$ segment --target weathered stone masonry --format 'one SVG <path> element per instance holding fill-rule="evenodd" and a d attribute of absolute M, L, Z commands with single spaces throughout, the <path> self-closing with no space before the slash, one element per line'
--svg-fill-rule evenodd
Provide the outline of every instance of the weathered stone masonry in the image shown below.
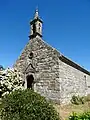
<path fill-rule="evenodd" d="M 87 87 L 90 85 L 89 80 L 90 82 L 90 73 L 75 63 L 71 61 L 69 61 L 69 58 L 68 60 L 69 62 L 64 61 L 67 60 L 67 58 L 64 57 L 64 58 L 63 57 L 62 55 L 60 58 L 61 60 L 59 61 L 59 67 L 60 83 L 60 102 L 63 103 L 68 103 L 73 95 L 78 95 L 82 96 L 86 95 L 90 93 L 90 89 Z M 62 58 L 63 59 L 65 59 L 63 61 Z"/>
<path fill-rule="evenodd" d="M 27 80 L 27 76 L 28 76 L 32 75 L 34 79 L 33 86 L 34 91 L 35 91 L 46 97 L 48 99 L 50 99 L 60 104 L 61 103 L 68 103 L 73 95 L 78 95 L 82 96 L 90 93 L 90 73 L 86 70 L 72 61 L 67 58 L 60 53 L 54 48 L 53 48 L 42 40 L 42 21 L 39 17 L 38 15 L 38 11 L 36 11 L 35 16 L 33 21 L 31 21 L 31 28 L 30 39 L 28 43 L 22 52 L 22 53 L 14 65 L 14 68 L 16 68 L 22 73 L 22 77 L 25 83 L 24 85 L 27 89 L 27 84 L 28 84 Z M 30 79 L 31 81 L 31 78 Z"/>
<path fill-rule="evenodd" d="M 35 78 L 34 79 L 35 84 L 34 82 L 34 90 L 48 98 L 50 98 L 59 103 L 60 101 L 60 89 L 59 72 L 59 61 L 58 63 L 59 57 L 58 58 L 59 54 L 54 48 L 52 48 L 45 43 L 44 42 L 43 40 L 38 37 L 35 38 L 30 40 L 26 47 L 22 53 L 20 57 L 17 61 L 15 65 L 16 68 L 20 71 L 21 71 L 24 76 L 25 76 L 25 71 L 27 75 L 26 76 L 29 74 L 34 74 Z M 28 57 L 31 52 L 33 53 L 33 58 L 31 62 L 34 68 L 35 68 L 34 72 L 30 65 L 29 67 L 26 71 L 26 69 L 29 64 L 29 59 Z M 31 46 L 32 44 L 32 48 Z"/>

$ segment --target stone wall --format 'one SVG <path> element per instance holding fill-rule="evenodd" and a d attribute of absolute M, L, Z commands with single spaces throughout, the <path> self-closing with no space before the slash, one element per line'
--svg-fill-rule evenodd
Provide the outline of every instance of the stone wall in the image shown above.
<path fill-rule="evenodd" d="M 89 84 L 90 86 L 90 76 L 87 74 L 69 65 L 65 63 L 60 60 L 59 61 L 59 68 L 60 84 L 60 102 L 65 104 L 70 102 L 71 97 L 74 95 L 78 95 L 83 96 L 89 93 L 90 93 L 90 91 L 88 87 Z"/>
<path fill-rule="evenodd" d="M 34 78 L 34 90 L 44 96 L 48 99 L 52 99 L 54 101 L 58 103 L 60 103 L 60 89 L 59 72 L 59 64 L 58 59 L 59 61 L 59 55 L 60 55 L 56 50 L 45 43 L 42 39 L 37 36 L 36 38 L 30 40 L 28 44 L 26 46 L 18 60 L 17 60 L 15 65 L 13 66 L 16 68 L 23 73 L 22 74 L 23 78 L 24 78 L 29 74 L 33 74 Z M 31 61 L 28 57 L 30 53 L 31 52 L 33 53 L 33 57 Z M 30 63 L 32 64 L 33 68 L 31 67 L 30 65 L 27 69 L 27 67 L 29 64 Z M 32 69 L 34 68 L 35 68 L 34 70 Z"/>
<path fill-rule="evenodd" d="M 58 51 L 50 46 L 46 43 L 38 36 L 30 40 L 24 49 L 20 56 L 16 62 L 14 66 L 14 68 L 17 68 L 22 74 L 23 79 L 25 82 L 25 88 L 27 85 L 26 77 L 32 74 L 34 78 L 34 91 L 38 92 L 39 93 L 43 96 L 44 96 L 48 99 L 50 99 L 60 104 L 61 103 L 69 103 L 72 96 L 74 95 L 78 95 L 82 96 L 90 93 L 90 75 L 87 74 L 90 74 L 90 73 L 73 62 L 71 61 L 69 63 L 71 64 L 68 64 L 64 62 L 60 59 L 60 56 L 62 56 Z M 30 53 L 33 53 L 33 55 L 32 59 L 30 59 Z M 69 61 L 69 59 L 66 59 L 66 61 Z M 73 64 L 73 66 L 72 67 L 72 62 Z"/>

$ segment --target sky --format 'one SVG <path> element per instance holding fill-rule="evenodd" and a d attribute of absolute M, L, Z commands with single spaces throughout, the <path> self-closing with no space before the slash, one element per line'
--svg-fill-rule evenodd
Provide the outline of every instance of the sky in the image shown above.
<path fill-rule="evenodd" d="M 21 53 L 25 46 L 28 42 L 29 40 L 28 38 L 30 30 L 30 26 L 29 23 L 31 19 L 33 19 L 36 7 L 38 6 L 39 11 L 39 15 L 43 21 L 43 40 L 55 48 L 59 51 L 64 55 L 70 59 L 81 65 L 81 66 L 90 71 L 90 0 L 0 0 L 0 64 L 4 66 L 5 68 L 10 67 L 13 65 Z"/>

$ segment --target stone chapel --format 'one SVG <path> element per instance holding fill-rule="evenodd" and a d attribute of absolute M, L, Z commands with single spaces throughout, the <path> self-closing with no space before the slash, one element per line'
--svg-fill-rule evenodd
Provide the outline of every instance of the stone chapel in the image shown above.
<path fill-rule="evenodd" d="M 17 68 L 22 74 L 22 76 L 24 83 L 25 88 L 30 88 L 34 90 L 36 92 L 41 94 L 41 95 L 46 97 L 46 98 L 51 100 L 59 104 L 64 103 L 69 103 L 72 96 L 75 95 L 79 95 L 81 96 L 86 95 L 90 93 L 90 72 L 85 69 L 76 63 L 69 59 L 59 52 L 54 48 L 47 44 L 42 38 L 42 26 L 43 22 L 40 18 L 38 12 L 36 9 L 34 17 L 32 21 L 30 21 L 30 27 L 31 27 L 30 31 L 29 40 L 27 44 L 23 50 L 21 54 L 14 65 L 14 68 Z"/>

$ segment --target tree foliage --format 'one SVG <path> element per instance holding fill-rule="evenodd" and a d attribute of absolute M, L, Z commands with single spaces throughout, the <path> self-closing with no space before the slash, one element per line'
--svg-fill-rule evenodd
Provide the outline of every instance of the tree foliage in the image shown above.
<path fill-rule="evenodd" d="M 85 100 L 85 97 L 84 96 L 80 97 L 79 95 L 77 96 L 73 95 L 71 101 L 72 104 L 77 104 L 75 105 L 84 104 Z"/>

